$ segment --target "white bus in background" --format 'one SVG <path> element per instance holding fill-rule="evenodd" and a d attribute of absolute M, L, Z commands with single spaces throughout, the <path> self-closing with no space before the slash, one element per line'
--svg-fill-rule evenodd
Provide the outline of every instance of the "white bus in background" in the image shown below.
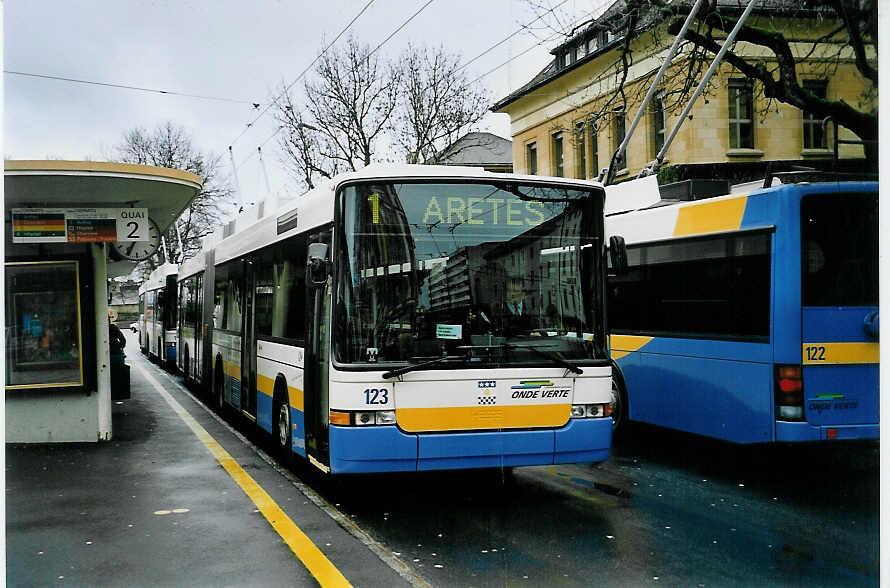
<path fill-rule="evenodd" d="M 205 374 L 202 368 L 205 349 L 209 349 L 209 324 L 202 321 L 202 312 L 206 290 L 204 279 L 206 254 L 202 251 L 193 257 L 183 262 L 180 266 L 178 276 L 178 306 L 177 321 L 178 341 L 177 366 L 187 385 L 202 386 L 205 382 Z"/>
<path fill-rule="evenodd" d="M 139 291 L 140 307 L 144 309 L 140 337 L 141 350 L 152 359 L 170 367 L 176 365 L 177 339 L 176 323 L 177 307 L 176 296 L 177 275 L 178 269 L 175 264 L 167 263 L 154 270 L 143 283 Z"/>

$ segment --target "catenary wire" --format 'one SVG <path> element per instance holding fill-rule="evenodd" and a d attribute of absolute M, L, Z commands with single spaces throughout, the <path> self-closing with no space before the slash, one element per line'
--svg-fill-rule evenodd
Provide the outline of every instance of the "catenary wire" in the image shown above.
<path fill-rule="evenodd" d="M 67 77 L 9 70 L 3 69 L 4 73 L 8 74 L 60 81 L 117 88 L 138 91 L 202 99 L 245 104 L 250 104 L 255 108 L 259 107 L 259 103 L 247 100 L 241 100 L 229 98 L 194 94 L 169 90 L 157 89 L 123 84 L 80 79 Z"/>

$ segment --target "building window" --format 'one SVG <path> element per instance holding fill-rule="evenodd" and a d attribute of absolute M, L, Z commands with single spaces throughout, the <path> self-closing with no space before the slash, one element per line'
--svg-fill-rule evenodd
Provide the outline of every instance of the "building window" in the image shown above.
<path fill-rule="evenodd" d="M 528 173 L 532 175 L 537 174 L 537 155 L 536 142 L 532 142 L 527 145 L 526 150 L 526 161 Z"/>
<path fill-rule="evenodd" d="M 600 171 L 598 159 L 598 143 L 597 120 L 591 120 L 588 124 L 590 138 L 591 152 L 591 160 L 592 174 L 595 178 L 599 176 Z"/>
<path fill-rule="evenodd" d="M 804 110 L 803 115 L 803 127 L 804 149 L 827 149 L 827 138 L 823 130 L 822 121 L 817 115 L 810 111 Z M 803 80 L 803 88 L 811 93 L 818 98 L 823 99 L 827 98 L 827 81 L 823 80 Z"/>
<path fill-rule="evenodd" d="M 553 133 L 552 140 L 553 166 L 553 175 L 559 177 L 564 177 L 563 145 L 563 136 L 562 132 Z"/>
<path fill-rule="evenodd" d="M 754 149 L 753 132 L 753 93 L 751 85 L 747 80 L 739 79 L 731 79 L 729 83 L 728 97 L 729 101 L 729 140 L 731 149 Z"/>
<path fill-rule="evenodd" d="M 617 150 L 625 138 L 626 131 L 625 127 L 626 123 L 626 113 L 624 109 L 616 109 L 614 112 L 613 122 L 614 132 L 614 144 L 613 149 Z M 626 151 L 621 153 L 618 159 L 616 159 L 616 169 L 621 170 L 627 168 L 627 162 Z"/>
<path fill-rule="evenodd" d="M 659 153 L 664 145 L 665 137 L 665 124 L 666 120 L 664 102 L 664 96 L 661 92 L 654 96 L 653 103 L 653 114 L 652 118 L 653 126 L 652 130 L 653 134 L 653 140 L 654 152 L 653 157 Z"/>
<path fill-rule="evenodd" d="M 580 179 L 585 179 L 587 175 L 586 148 L 585 125 L 584 121 L 575 124 L 575 136 L 574 136 L 576 148 L 576 177 Z"/>
<path fill-rule="evenodd" d="M 84 385 L 81 332 L 78 263 L 74 261 L 59 262 L 7 263 L 5 267 L 6 337 L 6 388 L 40 388 Z"/>

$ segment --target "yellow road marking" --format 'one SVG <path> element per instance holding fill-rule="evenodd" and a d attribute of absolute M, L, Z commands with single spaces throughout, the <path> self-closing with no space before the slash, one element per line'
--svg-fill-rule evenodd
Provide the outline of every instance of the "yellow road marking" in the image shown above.
<path fill-rule="evenodd" d="M 185 409 L 178 401 L 174 398 L 137 362 L 132 362 L 136 367 L 175 412 L 186 424 L 254 503 L 258 509 L 319 583 L 322 587 L 343 587 L 351 585 L 343 575 L 264 490 L 236 461 Z"/>

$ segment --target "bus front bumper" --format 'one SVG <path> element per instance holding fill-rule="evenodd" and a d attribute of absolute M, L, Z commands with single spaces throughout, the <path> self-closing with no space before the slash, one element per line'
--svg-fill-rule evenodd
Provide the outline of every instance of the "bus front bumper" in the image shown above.
<path fill-rule="evenodd" d="M 839 425 L 833 426 L 827 425 L 815 426 L 805 422 L 788 422 L 776 421 L 776 442 L 803 442 L 841 440 L 874 439 L 880 438 L 880 425 L 876 424 L 846 425 Z"/>
<path fill-rule="evenodd" d="M 555 430 L 503 431 L 421 434 L 406 434 L 394 426 L 352 427 L 330 426 L 330 465 L 332 473 L 363 473 L 524 466 L 603 461 L 609 458 L 612 435 L 612 418 L 571 419 L 568 424 Z"/>

